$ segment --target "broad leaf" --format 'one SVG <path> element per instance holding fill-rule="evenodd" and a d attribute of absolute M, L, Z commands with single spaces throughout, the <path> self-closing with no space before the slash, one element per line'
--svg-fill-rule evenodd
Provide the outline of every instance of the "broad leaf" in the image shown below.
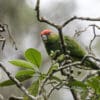
<path fill-rule="evenodd" d="M 29 62 L 24 60 L 16 59 L 17 60 L 13 60 L 9 61 L 10 63 L 18 67 L 30 69 L 36 70 L 34 71 L 36 72 L 40 70 L 33 64 Z"/>
<path fill-rule="evenodd" d="M 57 70 L 59 66 L 59 65 L 60 64 L 56 63 L 54 64 L 49 68 L 48 73 L 49 75 L 53 70 Z"/>
<path fill-rule="evenodd" d="M 22 60 L 17 59 L 9 61 L 10 63 L 18 67 L 26 68 L 30 69 L 34 69 L 33 68 L 34 65 L 32 63 Z"/>
<path fill-rule="evenodd" d="M 17 72 L 15 77 L 18 78 L 16 77 L 20 77 L 21 79 L 21 76 L 24 80 L 24 77 L 31 76 L 33 76 L 35 74 L 34 70 L 22 70 Z"/>
<path fill-rule="evenodd" d="M 30 93 L 31 94 L 34 96 L 37 96 L 39 88 L 39 80 L 38 80 L 34 82 L 33 83 L 29 88 L 28 90 Z M 26 96 L 25 95 L 23 100 L 31 100 Z"/>
<path fill-rule="evenodd" d="M 41 53 L 35 49 L 31 48 L 27 50 L 26 50 L 25 54 L 25 58 L 30 62 L 37 66 L 38 67 L 40 67 L 42 60 Z"/>
<path fill-rule="evenodd" d="M 34 71 L 32 70 L 22 70 L 18 72 L 17 73 L 15 77 L 17 79 L 21 82 L 22 82 L 33 77 L 34 73 Z M 15 83 L 11 80 L 7 80 L 5 81 L 4 81 L 0 83 L 0 87 L 14 85 Z"/>
<path fill-rule="evenodd" d="M 96 93 L 96 94 L 100 94 L 100 76 L 96 76 L 94 77 L 93 77 L 87 80 L 86 84 L 93 89 Z"/>
<path fill-rule="evenodd" d="M 87 85 L 84 83 L 80 81 L 74 80 L 70 82 L 69 81 L 69 86 L 74 87 L 77 89 L 77 88 L 86 89 L 87 89 Z"/>

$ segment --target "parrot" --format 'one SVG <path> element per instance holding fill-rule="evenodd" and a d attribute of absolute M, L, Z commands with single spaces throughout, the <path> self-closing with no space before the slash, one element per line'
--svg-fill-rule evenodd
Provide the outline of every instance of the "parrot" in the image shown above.
<path fill-rule="evenodd" d="M 40 34 L 44 44 L 47 52 L 50 57 L 51 51 L 56 52 L 58 50 L 60 50 L 61 54 L 62 54 L 60 43 L 60 38 L 58 34 L 53 32 L 53 31 L 49 29 L 44 29 L 46 30 L 43 30 Z M 85 49 L 86 48 L 84 48 L 73 38 L 69 36 L 63 36 L 64 42 L 66 43 L 65 47 L 66 45 L 66 49 L 70 51 L 69 55 L 70 55 L 73 61 L 81 61 L 83 58 L 87 53 Z M 84 66 L 91 69 L 98 70 L 99 68 L 97 64 L 92 60 L 88 58 L 88 59 L 85 60 L 83 64 Z"/>

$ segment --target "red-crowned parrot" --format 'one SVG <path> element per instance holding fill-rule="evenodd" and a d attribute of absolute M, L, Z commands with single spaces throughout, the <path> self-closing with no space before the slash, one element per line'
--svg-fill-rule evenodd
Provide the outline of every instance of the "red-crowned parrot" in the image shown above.
<path fill-rule="evenodd" d="M 40 33 L 46 49 L 49 56 L 51 52 L 52 51 L 57 52 L 55 51 L 59 50 L 61 51 L 60 40 L 59 35 L 55 33 L 54 33 L 50 30 L 48 29 L 43 30 L 41 33 Z M 66 44 L 66 49 L 70 51 L 70 55 L 72 59 L 72 61 L 81 61 L 83 57 L 87 54 L 86 50 L 80 46 L 76 40 L 75 39 L 68 36 L 64 36 L 64 41 Z M 99 68 L 96 63 L 89 59 L 88 59 L 84 62 L 84 66 L 88 67 L 86 68 L 95 69 L 99 69 Z"/>

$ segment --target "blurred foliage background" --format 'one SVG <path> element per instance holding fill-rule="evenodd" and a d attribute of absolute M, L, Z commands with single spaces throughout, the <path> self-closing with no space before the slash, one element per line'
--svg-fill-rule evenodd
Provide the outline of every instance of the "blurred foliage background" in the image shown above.
<path fill-rule="evenodd" d="M 0 0 L 0 23 L 3 24 L 7 24 L 9 28 L 9 30 L 13 37 L 15 41 L 18 48 L 16 51 L 12 45 L 12 41 L 11 41 L 7 32 L 0 33 L 2 36 L 6 38 L 6 44 L 3 51 L 1 49 L 0 52 L 0 59 L 2 60 L 9 71 L 14 74 L 18 69 L 10 65 L 8 62 L 11 59 L 19 58 L 23 58 L 23 53 L 26 49 L 31 47 L 34 48 L 38 49 L 42 54 L 43 58 L 43 64 L 41 68 L 41 70 L 45 72 L 48 68 L 50 63 L 50 61 L 44 47 L 42 42 L 41 41 L 40 35 L 39 33 L 44 29 L 49 28 L 57 32 L 52 26 L 46 25 L 48 24 L 38 22 L 36 16 L 36 12 L 34 11 L 36 0 Z M 40 6 L 41 12 L 41 16 L 44 16 L 50 20 L 57 24 L 61 24 L 66 20 L 75 15 L 85 17 L 96 17 L 100 15 L 98 12 L 98 10 L 100 7 L 100 1 L 98 0 L 86 0 L 82 1 L 78 0 L 41 0 L 41 8 Z M 64 35 L 68 35 L 73 36 L 75 32 L 76 28 L 78 30 L 83 29 L 88 25 L 92 23 L 94 23 L 98 25 L 100 25 L 100 23 L 98 22 L 92 22 L 74 21 L 64 28 L 63 31 Z M 19 89 L 18 89 L 14 86 L 9 86 L 11 87 L 0 88 L 0 94 L 1 94 L 6 98 L 3 100 L 7 100 L 11 95 L 20 95 Z M 90 41 L 93 36 L 92 31 L 92 29 L 89 29 L 89 30 L 83 33 L 82 34 L 77 40 L 86 48 L 88 47 Z M 73 100 L 71 96 L 70 92 L 69 92 L 65 90 L 60 90 L 57 94 L 56 92 L 52 95 L 51 100 L 66 100 L 67 97 L 68 99 L 69 100 Z M 94 41 L 93 48 L 94 52 L 98 55 L 100 55 L 100 47 L 99 42 L 100 44 L 100 38 L 98 38 Z M 2 72 L 4 71 L 0 70 L 1 74 L 0 77 L 0 81 L 4 80 L 8 77 Z M 27 82 L 26 86 L 30 85 L 29 84 L 29 82 Z M 99 35 L 100 31 L 96 30 Z M 61 94 L 63 95 L 58 95 Z M 91 2 L 91 6 L 90 4 Z M 1 46 L 1 42 L 0 44 Z"/>

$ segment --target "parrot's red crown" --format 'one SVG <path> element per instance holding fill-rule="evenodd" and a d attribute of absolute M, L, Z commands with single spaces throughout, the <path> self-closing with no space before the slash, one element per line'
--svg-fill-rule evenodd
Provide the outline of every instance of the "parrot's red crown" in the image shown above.
<path fill-rule="evenodd" d="M 48 29 L 44 30 L 39 34 L 43 35 L 47 35 L 51 33 L 52 31 Z"/>

